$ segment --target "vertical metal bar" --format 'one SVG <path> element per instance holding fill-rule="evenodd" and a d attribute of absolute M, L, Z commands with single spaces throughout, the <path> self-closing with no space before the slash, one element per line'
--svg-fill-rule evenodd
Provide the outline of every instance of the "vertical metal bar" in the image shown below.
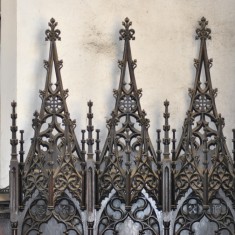
<path fill-rule="evenodd" d="M 82 199 L 81 208 L 83 211 L 86 207 L 86 174 L 85 169 L 86 165 L 85 162 L 83 162 L 81 163 L 82 173 L 81 171 L 82 179 Z M 86 155 L 85 146 L 85 130 L 80 131 L 82 132 L 82 138 L 81 142 L 82 144 L 82 148 L 81 153 L 84 160 L 85 158 L 85 153 Z"/>
<path fill-rule="evenodd" d="M 160 136 L 161 130 L 159 129 L 157 129 L 157 142 L 156 140 L 157 144 L 157 149 L 156 154 L 157 152 L 157 159 L 159 163 L 161 160 L 161 140 Z"/>
<path fill-rule="evenodd" d="M 164 235 L 169 235 L 170 227 L 170 222 L 168 221 L 163 221 L 164 229 Z"/>
<path fill-rule="evenodd" d="M 172 141 L 172 163 L 171 167 L 172 165 L 171 174 L 171 197 L 172 207 L 173 209 L 176 208 L 175 195 L 175 174 L 176 168 L 175 170 L 176 165 L 175 161 L 176 153 L 176 129 L 172 129 L 173 136 Z"/>
<path fill-rule="evenodd" d="M 82 198 L 81 209 L 84 210 L 86 209 L 86 172 L 85 167 L 86 169 L 86 164 L 82 162 L 81 165 L 82 171 L 81 176 L 82 174 Z"/>
<path fill-rule="evenodd" d="M 125 152 L 127 157 L 126 166 L 126 203 L 125 207 L 127 211 L 130 211 L 131 207 L 131 166 L 130 157 L 131 151 L 130 146 L 130 142 L 129 129 L 127 129 L 127 137 L 125 141 L 126 141 L 126 150 Z"/>
<path fill-rule="evenodd" d="M 100 166 L 99 161 L 100 163 L 99 155 L 100 157 L 100 151 L 99 146 L 100 142 L 99 135 L 100 131 L 98 128 L 96 131 L 97 134 L 96 139 L 96 152 L 95 150 L 96 155 L 96 159 L 95 176 L 95 207 L 97 210 L 100 206 L 99 201 L 99 181 L 98 177 L 99 177 L 98 173 Z"/>
<path fill-rule="evenodd" d="M 54 207 L 54 186 L 53 171 L 53 166 L 52 163 L 49 167 L 48 172 L 48 195 L 49 193 L 48 198 L 48 207 L 49 209 L 53 209 Z"/>
<path fill-rule="evenodd" d="M 18 222 L 11 222 L 12 231 L 12 235 L 17 235 L 18 233 Z"/>
<path fill-rule="evenodd" d="M 90 222 L 87 222 L 88 230 L 88 235 L 93 235 L 94 233 L 94 227 L 93 229 L 94 225 L 94 221 Z"/>
<path fill-rule="evenodd" d="M 160 171 L 159 175 L 161 175 L 162 170 L 161 161 L 161 136 L 160 138 L 161 130 L 159 129 L 157 129 L 157 152 L 156 150 L 157 156 L 157 162 L 158 160 L 157 165 L 159 173 Z M 163 194 L 162 187 L 162 176 L 159 181 L 159 197 L 158 199 L 159 201 L 161 207 L 163 203 L 162 202 L 162 192 Z"/>
<path fill-rule="evenodd" d="M 23 182 L 24 166 L 24 152 L 25 154 L 23 147 L 24 141 L 23 137 L 24 131 L 22 130 L 20 130 L 20 135 L 21 135 L 19 143 L 20 143 L 20 149 L 19 153 L 20 157 L 19 170 L 19 206 L 20 210 L 23 210 L 24 206 L 23 208 Z"/>
<path fill-rule="evenodd" d="M 172 129 L 173 136 L 172 141 L 172 152 L 171 150 L 172 154 L 172 161 L 175 161 L 176 147 L 176 129 Z"/>
<path fill-rule="evenodd" d="M 165 103 L 164 101 L 165 111 L 163 115 L 165 120 L 165 124 L 163 126 L 164 134 L 163 143 L 164 145 L 164 149 L 163 153 L 164 159 L 169 159 L 170 154 L 169 151 L 169 146 L 170 142 L 169 133 L 170 127 L 168 119 L 169 119 L 170 115 L 170 113 L 168 111 L 169 102 L 166 99 Z"/>
<path fill-rule="evenodd" d="M 208 191 L 209 187 L 208 182 L 208 151 L 207 140 L 208 142 L 207 136 L 207 132 L 205 128 L 204 127 L 204 131 L 203 146 L 204 159 L 203 166 L 204 164 L 203 176 L 204 174 L 203 183 L 203 197 L 204 207 L 207 208 L 208 206 Z"/>
<path fill-rule="evenodd" d="M 233 134 L 233 139 L 232 140 L 233 146 L 233 150 L 232 151 L 233 155 L 234 169 L 235 167 L 235 129 L 232 130 Z"/>
<path fill-rule="evenodd" d="M 86 104 L 88 104 L 89 110 L 87 114 L 88 122 L 87 128 L 88 136 L 87 141 L 88 149 L 87 154 L 89 159 L 93 159 L 93 148 L 94 140 L 92 135 L 93 129 L 94 131 L 94 126 L 92 124 L 93 115 L 92 110 L 93 103 L 94 102 L 90 101 Z"/>
<path fill-rule="evenodd" d="M 233 148 L 232 152 L 233 154 L 233 186 L 235 189 L 235 129 L 231 130 L 233 131 L 233 140 L 232 138 Z M 233 208 L 235 208 L 235 199 L 233 202 Z"/>

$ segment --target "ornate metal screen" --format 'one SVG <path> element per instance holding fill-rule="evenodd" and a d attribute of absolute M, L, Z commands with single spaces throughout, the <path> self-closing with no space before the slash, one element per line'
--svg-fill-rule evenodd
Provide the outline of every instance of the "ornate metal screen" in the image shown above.
<path fill-rule="evenodd" d="M 142 94 L 142 90 L 137 88 L 134 72 L 136 65 L 136 60 L 132 60 L 130 44 L 130 39 L 135 39 L 134 35 L 135 31 L 130 29 L 131 23 L 127 17 L 123 23 L 124 29 L 120 29 L 120 40 L 124 40 L 124 51 L 122 60 L 117 62 L 121 71 L 120 81 L 118 90 L 114 90 L 114 96 L 116 100 L 115 107 L 111 114 L 111 118 L 106 122 L 109 130 L 103 150 L 100 155 L 96 158 L 97 163 L 96 208 L 100 208 L 102 202 L 107 196 L 109 200 L 105 206 L 98 223 L 98 234 L 120 234 L 122 230 L 129 231 L 123 227 L 128 224 L 135 224 L 138 229 L 139 233 L 159 234 L 160 232 L 158 219 L 155 211 L 157 206 L 160 206 L 159 202 L 160 186 L 159 188 L 160 176 L 160 165 L 148 134 L 149 121 L 146 117 L 145 111 L 141 109 L 140 98 Z M 143 191 L 155 201 L 155 205 L 151 205 L 142 191 Z M 113 196 L 110 196 L 112 189 L 114 192 Z M 129 70 L 129 76 L 127 76 L 127 70 Z"/>
<path fill-rule="evenodd" d="M 148 134 L 149 121 L 139 102 L 143 91 L 137 88 L 135 76 L 136 60 L 132 59 L 130 42 L 135 39 L 135 33 L 130 20 L 126 18 L 120 31 L 120 40 L 124 41 L 123 59 L 117 62 L 120 69 L 120 80 L 118 89 L 114 90 L 115 106 L 107 123 L 108 133 L 101 150 L 99 135 L 100 130 L 96 130 L 96 139 L 93 138 L 92 109 L 93 102 L 89 101 L 87 136 L 84 129 L 82 132 L 81 149 L 74 132 L 76 125 L 70 117 L 66 102 L 68 91 L 63 89 L 60 71 L 63 65 L 57 54 L 56 41 L 60 40 L 60 32 L 54 19 L 49 22 L 50 29 L 46 30 L 46 40 L 50 42 L 49 60 L 43 62 L 47 73 L 45 87 L 40 93 L 42 104 L 39 112 L 35 111 L 32 125 L 34 133 L 28 155 L 24 160 L 23 131 L 20 131 L 20 140 L 19 163 L 17 149 L 16 103 L 12 101 L 12 140 L 11 138 L 12 154 L 10 166 L 10 214 L 11 230 L 13 235 L 52 235 L 56 234 L 81 235 L 109 235 L 114 234 L 129 235 L 200 235 L 204 234 L 215 235 L 235 235 L 235 150 L 232 158 L 228 150 L 223 132 L 224 120 L 217 111 L 215 103 L 217 89 L 213 89 L 210 74 L 212 59 L 208 58 L 206 44 L 212 31 L 207 27 L 208 22 L 203 17 L 196 32 L 196 39 L 200 39 L 199 58 L 194 60 L 196 71 L 194 88 L 189 90 L 191 101 L 183 126 L 183 130 L 178 146 L 176 147 L 176 130 L 172 128 L 172 135 L 170 131 L 169 118 L 169 101 L 165 101 L 163 136 L 161 141 L 161 130 L 157 130 L 156 151 Z M 233 143 L 235 148 L 235 130 Z"/>
<path fill-rule="evenodd" d="M 189 90 L 189 94 L 191 98 L 190 106 L 183 127 L 183 132 L 177 150 L 173 157 L 174 193 L 173 203 L 177 205 L 177 210 L 174 212 L 176 216 L 173 229 L 173 234 L 235 234 L 234 205 L 235 207 L 234 174 L 234 165 L 226 145 L 225 138 L 223 134 L 224 120 L 220 114 L 218 114 L 215 103 L 215 98 L 217 94 L 217 89 L 213 89 L 211 80 L 210 71 L 212 64 L 212 59 L 209 59 L 207 53 L 206 40 L 211 39 L 211 30 L 207 27 L 208 21 L 203 17 L 199 23 L 200 27 L 196 31 L 196 38 L 201 40 L 199 55 L 199 59 L 194 59 L 194 65 L 196 69 L 196 74 L 194 88 Z M 183 196 L 183 204 L 179 202 Z"/>

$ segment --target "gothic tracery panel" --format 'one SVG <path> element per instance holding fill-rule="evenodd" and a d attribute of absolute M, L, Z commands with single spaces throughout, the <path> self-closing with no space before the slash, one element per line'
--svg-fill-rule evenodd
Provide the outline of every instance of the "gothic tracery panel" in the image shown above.
<path fill-rule="evenodd" d="M 208 234 L 227 234 L 231 235 L 235 233 L 235 222 L 232 214 L 230 209 L 227 204 L 218 194 L 210 200 L 208 207 L 204 207 L 199 197 L 194 194 L 196 193 L 191 193 L 189 197 L 185 200 L 177 215 L 174 227 L 174 235 L 183 234 L 193 234 L 198 235 L 203 233 Z"/>
<path fill-rule="evenodd" d="M 68 90 L 63 89 L 60 71 L 63 65 L 62 60 L 58 60 L 56 45 L 56 40 L 60 40 L 60 30 L 56 29 L 57 23 L 52 17 L 49 23 L 50 29 L 46 30 L 46 40 L 50 40 L 50 47 L 49 60 L 44 62 L 44 67 L 46 68 L 47 74 L 45 89 L 39 92 L 42 102 L 40 113 L 34 112 L 33 126 L 35 133 L 29 153 L 25 162 L 23 179 L 24 201 L 25 203 L 36 189 L 45 197 L 48 197 L 48 193 L 54 200 L 67 189 L 79 201 L 84 204 L 82 189 L 83 179 L 82 175 L 84 170 L 84 158 L 77 141 L 74 131 L 76 125 L 75 121 L 71 121 L 66 102 L 66 98 L 68 97 Z M 56 76 L 56 79 L 52 80 L 52 76 Z M 53 66 L 55 70 L 55 75 L 53 73 Z"/>
<path fill-rule="evenodd" d="M 150 125 L 145 112 L 141 107 L 140 100 L 143 91 L 137 88 L 134 70 L 137 66 L 137 61 L 132 59 L 130 41 L 135 39 L 135 30 L 131 28 L 132 23 L 127 17 L 120 32 L 120 40 L 124 40 L 123 59 L 117 63 L 121 71 L 119 86 L 114 92 L 116 102 L 110 118 L 107 122 L 108 134 L 101 152 L 99 134 L 100 130 L 96 129 L 97 139 L 93 140 L 92 109 L 93 103 L 88 101 L 88 122 L 87 129 L 88 137 L 85 141 L 85 130 L 82 130 L 81 150 L 75 134 L 76 122 L 71 120 L 66 101 L 69 90 L 64 90 L 60 71 L 63 65 L 57 54 L 56 41 L 60 40 L 60 30 L 56 29 L 58 23 L 52 18 L 49 23 L 50 29 L 46 30 L 46 40 L 50 41 L 49 61 L 44 61 L 44 66 L 47 72 L 45 88 L 39 93 L 42 100 L 40 112 L 35 111 L 33 121 L 34 134 L 29 152 L 24 162 L 23 131 L 20 131 L 20 163 L 17 157 L 17 149 L 16 102 L 12 102 L 12 137 L 11 142 L 12 148 L 10 170 L 10 220 L 13 235 L 36 235 L 40 234 L 51 235 L 57 234 L 80 235 L 142 234 L 149 235 L 199 235 L 203 234 L 218 235 L 235 235 L 235 151 L 233 151 L 233 162 L 228 150 L 223 132 L 224 120 L 217 110 L 215 103 L 217 89 L 213 89 L 210 74 L 213 61 L 207 55 L 206 41 L 211 38 L 211 30 L 207 27 L 208 23 L 204 16 L 199 23 L 200 27 L 196 31 L 196 38 L 201 40 L 199 58 L 194 60 L 196 75 L 194 88 L 188 90 L 191 98 L 190 106 L 185 119 L 181 138 L 176 149 L 176 130 L 172 129 L 174 138 L 170 139 L 169 110 L 169 101 L 164 101 L 165 111 L 163 115 L 165 122 L 163 126 L 164 136 L 161 141 L 160 130 L 157 130 L 157 152 L 153 147 L 148 132 Z M 235 149 L 235 129 L 233 143 Z M 92 150 L 96 142 L 96 151 Z M 88 147 L 86 153 L 85 143 Z"/>
<path fill-rule="evenodd" d="M 234 234 L 234 219 L 229 207 L 219 196 L 218 191 L 222 190 L 229 199 L 234 204 L 235 199 L 234 190 L 234 169 L 231 157 L 226 144 L 225 138 L 223 134 L 224 120 L 217 111 L 215 103 L 215 98 L 217 94 L 217 89 L 213 89 L 211 80 L 210 71 L 212 64 L 212 59 L 208 59 L 206 44 L 206 40 L 211 38 L 211 30 L 207 27 L 208 21 L 203 17 L 199 23 L 200 27 L 196 31 L 197 34 L 196 39 L 201 39 L 199 58 L 194 60 L 195 64 L 196 72 L 195 84 L 193 89 L 189 89 L 189 94 L 191 98 L 190 106 L 183 127 L 183 131 L 176 153 L 174 160 L 176 169 L 175 174 L 175 192 L 174 199 L 176 203 L 182 198 L 189 189 L 193 190 L 193 194 L 184 203 L 181 207 L 174 226 L 174 234 L 201 234 L 207 228 L 209 234 Z M 207 225 L 200 229 L 196 228 L 200 224 L 205 223 L 205 221 L 210 221 L 209 226 Z M 202 79 L 203 75 L 205 79 Z"/>
<path fill-rule="evenodd" d="M 48 201 L 40 195 L 33 202 L 30 207 L 25 217 L 22 229 L 22 234 L 26 235 L 30 235 L 43 234 L 48 235 L 57 234 L 80 235 L 84 234 L 83 226 L 80 215 L 77 209 L 74 204 L 65 193 L 57 199 L 54 210 L 51 210 L 48 206 Z"/>
<path fill-rule="evenodd" d="M 130 28 L 132 24 L 127 17 L 123 23 L 124 29 L 120 29 L 120 40 L 125 40 L 124 48 L 123 59 L 118 62 L 121 73 L 119 86 L 118 90 L 114 90 L 114 96 L 116 100 L 115 108 L 111 114 L 111 118 L 107 122 L 109 132 L 102 152 L 100 156 L 99 167 L 98 181 L 99 199 L 98 204 L 106 197 L 107 197 L 113 188 L 117 191 L 119 196 L 124 199 L 127 207 L 131 207 L 132 202 L 136 200 L 140 192 L 144 189 L 156 200 L 158 206 L 159 194 L 159 166 L 156 155 L 148 135 L 149 121 L 146 117 L 145 111 L 141 109 L 140 98 L 142 95 L 142 90 L 137 88 L 134 72 L 136 65 L 136 60 L 132 60 L 130 44 L 130 39 L 135 39 L 134 35 L 135 31 Z M 126 72 L 129 71 L 129 76 Z"/>
<path fill-rule="evenodd" d="M 136 234 L 159 235 L 160 233 L 159 222 L 158 224 L 157 216 L 152 206 L 148 200 L 141 194 L 132 205 L 130 211 L 125 210 L 125 201 L 118 196 L 118 194 L 114 194 L 106 205 L 102 213 L 98 227 L 98 234 L 101 235 L 117 234 L 121 235 L 128 234 L 132 235 Z"/>

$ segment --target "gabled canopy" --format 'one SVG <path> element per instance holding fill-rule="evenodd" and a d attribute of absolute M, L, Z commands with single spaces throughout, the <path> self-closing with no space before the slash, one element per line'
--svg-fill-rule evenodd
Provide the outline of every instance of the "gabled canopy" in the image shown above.
<path fill-rule="evenodd" d="M 63 87 L 60 71 L 63 65 L 63 61 L 58 59 L 56 44 L 56 40 L 60 40 L 60 30 L 56 29 L 57 23 L 52 17 L 49 23 L 50 29 L 46 30 L 46 41 L 50 41 L 49 61 L 44 61 L 44 66 L 47 71 L 45 86 L 44 90 L 39 92 L 42 102 L 40 112 L 35 111 L 33 121 L 34 135 L 30 149 L 25 163 L 24 186 L 25 201 L 29 198 L 36 189 L 45 197 L 49 199 L 49 205 L 53 206 L 56 199 L 64 190 L 68 189 L 73 196 L 81 202 L 82 200 L 82 186 L 81 165 L 85 160 L 82 154 L 75 135 L 74 133 L 75 123 L 70 118 L 66 102 L 66 98 L 68 97 L 68 90 L 64 90 Z M 55 81 L 53 81 L 53 67 L 55 72 Z"/>
<path fill-rule="evenodd" d="M 115 107 L 111 114 L 111 118 L 106 122 L 109 130 L 107 138 L 102 152 L 100 158 L 100 164 L 99 185 L 100 199 L 99 203 L 110 193 L 113 188 L 117 191 L 119 196 L 125 201 L 126 209 L 130 209 L 131 204 L 144 188 L 157 202 L 159 195 L 159 177 L 157 173 L 158 164 L 156 155 L 149 137 L 148 131 L 149 125 L 149 121 L 146 117 L 145 111 L 141 109 L 140 98 L 142 94 L 142 90 L 137 88 L 134 71 L 136 67 L 136 60 L 132 60 L 130 40 L 135 39 L 134 34 L 134 29 L 129 29 L 132 24 L 127 17 L 123 23 L 124 29 L 120 29 L 120 39 L 125 41 L 124 46 L 123 59 L 117 62 L 121 70 L 120 81 L 118 90 L 114 90 L 114 96 L 116 100 Z"/>
<path fill-rule="evenodd" d="M 199 55 L 199 58 L 194 60 L 194 64 L 196 69 L 196 74 L 194 88 L 189 90 L 189 94 L 191 98 L 190 106 L 184 123 L 182 135 L 176 152 L 176 156 L 173 160 L 177 162 L 176 187 L 176 200 L 179 200 L 182 195 L 190 188 L 194 190 L 197 195 L 202 199 L 204 204 L 207 205 L 209 200 L 211 199 L 220 188 L 233 199 L 234 197 L 233 180 L 233 176 L 231 158 L 226 145 L 225 138 L 223 134 L 224 120 L 217 112 L 215 102 L 215 98 L 217 94 L 217 89 L 213 89 L 211 80 L 210 71 L 212 64 L 212 59 L 208 59 L 206 43 L 206 39 L 211 39 L 211 30 L 207 27 L 208 21 L 203 17 L 199 23 L 200 27 L 196 31 L 196 38 L 201 40 Z"/>

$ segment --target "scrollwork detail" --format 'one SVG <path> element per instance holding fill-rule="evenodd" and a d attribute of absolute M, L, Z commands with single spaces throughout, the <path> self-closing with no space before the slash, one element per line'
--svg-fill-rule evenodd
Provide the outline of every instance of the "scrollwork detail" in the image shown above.
<path fill-rule="evenodd" d="M 50 28 L 51 29 L 47 29 L 45 32 L 46 36 L 45 40 L 48 41 L 48 40 L 51 41 L 61 40 L 61 37 L 59 36 L 61 32 L 60 31 L 59 29 L 55 29 L 55 28 L 58 24 L 55 20 L 54 18 L 51 18 L 50 22 L 48 24 Z"/>
<path fill-rule="evenodd" d="M 142 94 L 142 89 L 137 89 L 134 72 L 137 60 L 132 60 L 130 50 L 130 43 L 125 43 L 125 47 L 123 57 L 118 63 L 121 70 L 121 76 L 118 90 L 114 90 L 114 96 L 116 100 L 115 107 L 111 114 L 111 118 L 107 121 L 107 125 L 109 132 L 103 150 L 101 154 L 99 163 L 97 164 L 99 196 L 99 203 L 108 196 L 112 189 L 115 189 L 119 196 L 125 200 L 128 208 L 134 202 L 143 189 L 144 189 L 153 197 L 157 205 L 159 200 L 159 185 L 160 177 L 159 166 L 155 152 L 148 134 L 149 121 L 146 117 L 146 112 L 141 108 L 140 101 Z M 127 41 L 134 38 L 134 30 L 130 29 L 131 23 L 127 17 L 123 23 L 125 29 L 120 30 L 121 38 Z M 129 69 L 129 76 L 125 74 L 127 69 Z"/>
<path fill-rule="evenodd" d="M 199 38 L 202 39 L 211 39 L 210 33 L 211 35 L 211 29 L 210 29 L 206 27 L 208 24 L 208 22 L 204 16 L 203 18 L 202 16 L 201 21 L 199 21 L 199 24 L 201 28 L 196 29 L 196 34 L 198 35 L 194 38 L 199 39 Z"/>
<path fill-rule="evenodd" d="M 132 24 L 132 22 L 128 19 L 130 18 L 125 18 L 125 19 L 122 23 L 124 27 L 124 29 L 121 29 L 119 32 L 121 36 L 118 38 L 121 40 L 132 40 L 130 39 L 135 40 L 134 33 L 135 35 L 135 31 L 134 29 L 130 29 L 130 27 Z"/>
<path fill-rule="evenodd" d="M 34 234 L 34 231 L 41 235 L 42 231 L 42 226 L 49 223 L 50 220 L 54 218 L 58 223 L 62 223 L 64 226 L 64 231 L 61 231 L 65 234 L 69 234 L 69 231 L 73 231 L 73 234 L 80 235 L 84 234 L 82 221 L 79 213 L 72 201 L 68 197 L 66 194 L 62 194 L 57 200 L 54 211 L 48 208 L 48 203 L 46 199 L 40 196 L 34 200 L 26 214 L 22 228 L 22 234 Z M 54 228 L 50 228 L 51 230 L 56 229 Z"/>
<path fill-rule="evenodd" d="M 151 205 L 145 198 L 142 194 L 132 206 L 130 211 L 126 211 L 124 202 L 116 193 L 110 200 L 107 204 L 103 211 L 99 222 L 98 229 L 98 234 L 103 235 L 110 234 L 111 231 L 114 234 L 119 234 L 120 231 L 124 231 L 128 227 L 135 230 L 136 234 L 143 234 L 147 233 L 153 235 L 159 235 L 160 233 L 159 222 L 158 224 L 157 216 Z"/>
<path fill-rule="evenodd" d="M 223 199 L 222 199 L 217 195 L 210 200 L 208 209 L 203 207 L 201 199 L 194 194 L 196 193 L 192 193 L 184 202 L 179 211 L 175 221 L 174 228 L 174 234 L 177 235 L 184 231 L 188 231 L 193 234 L 195 231 L 195 224 L 200 222 L 203 218 L 207 218 L 210 222 L 206 226 L 204 223 L 204 226 L 210 227 L 210 223 L 215 223 L 217 228 L 215 232 L 219 233 L 218 232 L 222 230 L 226 231 L 229 234 L 234 234 L 235 230 L 235 223 L 233 217 L 229 208 L 226 204 Z"/>

